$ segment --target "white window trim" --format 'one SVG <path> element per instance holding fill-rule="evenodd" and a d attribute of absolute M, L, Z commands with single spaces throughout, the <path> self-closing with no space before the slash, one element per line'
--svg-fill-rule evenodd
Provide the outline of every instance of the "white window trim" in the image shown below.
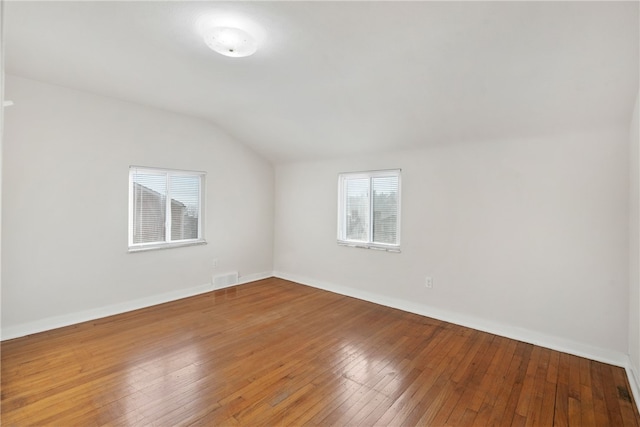
<path fill-rule="evenodd" d="M 401 169 L 391 169 L 387 170 L 368 171 L 348 173 L 340 173 L 338 177 L 338 231 L 337 242 L 339 245 L 359 248 L 379 250 L 391 252 L 401 252 L 401 173 Z M 394 176 L 398 178 L 398 185 L 397 240 L 397 244 L 393 244 L 375 243 L 371 241 L 362 241 L 350 240 L 346 239 L 346 214 L 345 210 L 346 202 L 346 195 L 344 189 L 344 181 L 347 179 L 369 179 L 369 188 L 371 188 L 371 182 L 372 178 Z M 370 213 L 369 230 L 369 240 L 372 238 L 373 222 L 373 215 L 371 211 L 373 210 L 373 204 L 370 199 L 369 206 Z"/>
<path fill-rule="evenodd" d="M 129 196 L 128 209 L 128 252 L 132 253 L 145 251 L 206 244 L 204 229 L 205 195 L 205 182 L 206 172 L 198 171 L 190 171 L 162 168 L 138 166 L 133 165 L 129 167 L 128 192 Z M 133 187 L 133 173 L 136 171 L 142 171 L 150 173 L 167 174 L 167 188 L 168 190 L 171 177 L 179 175 L 196 176 L 200 176 L 199 197 L 200 202 L 198 220 L 198 238 L 172 241 L 143 243 L 133 244 L 133 226 L 132 228 L 134 214 L 133 209 L 133 200 L 134 196 Z M 165 235 L 171 237 L 171 217 L 170 213 L 171 207 L 171 197 L 167 197 L 165 221 Z"/>

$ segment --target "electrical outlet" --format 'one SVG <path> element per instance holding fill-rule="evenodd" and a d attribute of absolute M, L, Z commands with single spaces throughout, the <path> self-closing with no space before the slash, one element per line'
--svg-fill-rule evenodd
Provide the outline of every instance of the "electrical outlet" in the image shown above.
<path fill-rule="evenodd" d="M 215 269 L 218 267 L 218 259 L 213 259 L 212 264 L 212 268 Z"/>
<path fill-rule="evenodd" d="M 428 288 L 433 288 L 433 278 L 429 276 L 427 276 L 425 280 L 425 287 Z"/>

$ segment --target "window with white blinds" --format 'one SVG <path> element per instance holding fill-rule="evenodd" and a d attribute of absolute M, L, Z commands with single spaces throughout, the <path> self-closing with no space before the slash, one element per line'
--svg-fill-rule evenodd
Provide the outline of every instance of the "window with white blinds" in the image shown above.
<path fill-rule="evenodd" d="M 339 174 L 338 226 L 338 244 L 394 251 L 400 251 L 400 192 L 401 170 L 384 170 L 367 172 L 349 173 Z"/>
<path fill-rule="evenodd" d="M 204 172 L 182 171 L 131 166 L 129 170 L 129 251 L 135 251 L 204 243 L 203 223 Z"/>

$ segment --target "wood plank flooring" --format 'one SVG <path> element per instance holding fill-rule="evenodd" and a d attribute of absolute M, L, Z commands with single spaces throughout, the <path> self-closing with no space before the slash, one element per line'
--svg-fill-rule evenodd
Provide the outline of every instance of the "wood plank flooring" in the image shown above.
<path fill-rule="evenodd" d="M 1 416 L 2 426 L 53 425 L 59 426 L 148 425 L 162 426 L 345 425 L 498 426 L 639 426 L 640 415 L 632 401 L 624 369 L 273 278 L 112 317 L 76 325 L 2 343 Z"/>

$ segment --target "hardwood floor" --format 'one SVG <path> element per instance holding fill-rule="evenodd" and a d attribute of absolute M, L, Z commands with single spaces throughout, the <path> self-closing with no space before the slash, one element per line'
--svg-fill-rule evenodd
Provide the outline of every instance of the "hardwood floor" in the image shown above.
<path fill-rule="evenodd" d="M 50 425 L 65 426 L 138 425 L 174 426 L 179 425 L 329 425 L 512 426 L 639 426 L 640 417 L 631 397 L 624 369 L 277 279 L 270 279 L 2 343 L 1 416 L 2 426 Z"/>

